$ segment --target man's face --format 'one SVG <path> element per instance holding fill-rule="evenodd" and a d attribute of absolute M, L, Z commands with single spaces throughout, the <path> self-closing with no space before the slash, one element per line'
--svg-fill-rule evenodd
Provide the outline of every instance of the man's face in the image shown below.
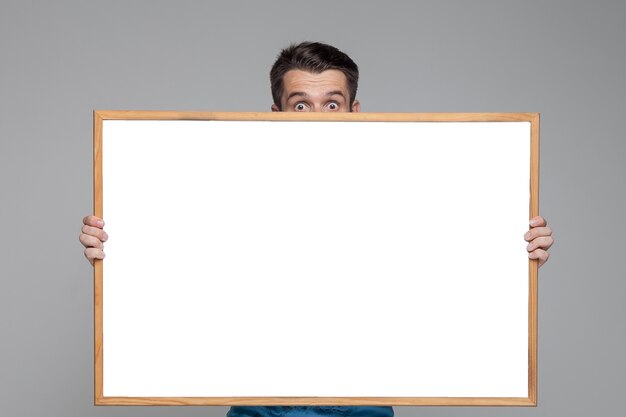
<path fill-rule="evenodd" d="M 289 112 L 360 112 L 360 104 L 356 99 L 350 108 L 350 99 L 347 80 L 344 74 L 338 70 L 331 69 L 317 74 L 299 70 L 290 70 L 283 76 L 283 93 L 281 99 L 282 111 Z M 272 104 L 272 111 L 281 111 L 276 104 Z"/>

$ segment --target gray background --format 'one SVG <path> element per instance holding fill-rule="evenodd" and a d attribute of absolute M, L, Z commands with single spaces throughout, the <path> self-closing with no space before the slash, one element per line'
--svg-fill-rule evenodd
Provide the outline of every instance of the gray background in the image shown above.
<path fill-rule="evenodd" d="M 556 416 L 621 415 L 626 369 L 624 354 L 626 285 L 624 281 L 626 214 L 623 119 L 626 114 L 626 2 L 622 1 L 396 1 L 319 1 L 306 3 L 291 1 L 99 1 L 1 1 L 0 6 L 0 320 L 0 416 L 224 416 L 225 407 L 93 407 L 92 275 L 77 239 L 81 218 L 92 210 L 92 109 L 162 109 L 232 111 L 268 111 L 271 105 L 268 71 L 279 49 L 294 41 L 319 40 L 336 45 L 353 57 L 363 71 L 358 94 L 365 111 L 397 112 L 510 111 L 541 111 L 541 211 L 556 231 L 551 261 L 540 270 L 539 355 L 539 405 L 535 408 L 472 408 L 396 407 L 397 416 Z M 488 261 L 489 247 L 475 247 L 476 254 Z M 486 217 L 480 220 L 487 234 L 492 226 Z"/>

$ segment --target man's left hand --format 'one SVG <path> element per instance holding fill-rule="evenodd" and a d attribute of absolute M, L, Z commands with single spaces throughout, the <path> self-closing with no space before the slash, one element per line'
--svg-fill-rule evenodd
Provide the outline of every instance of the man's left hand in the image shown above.
<path fill-rule="evenodd" d="M 524 235 L 524 239 L 529 242 L 527 249 L 528 250 L 530 259 L 537 259 L 539 263 L 539 267 L 543 265 L 548 259 L 550 255 L 547 251 L 553 244 L 554 242 L 551 228 L 547 226 L 547 222 L 541 215 L 530 219 L 530 230 Z"/>

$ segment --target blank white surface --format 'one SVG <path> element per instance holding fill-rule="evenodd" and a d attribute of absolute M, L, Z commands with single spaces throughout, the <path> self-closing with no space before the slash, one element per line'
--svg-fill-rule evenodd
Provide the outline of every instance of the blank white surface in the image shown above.
<path fill-rule="evenodd" d="M 233 396 L 528 397 L 528 260 L 523 235 L 528 227 L 529 209 L 530 124 L 526 122 L 462 123 L 386 122 L 103 121 L 103 211 L 108 235 L 104 273 L 104 396 Z"/>

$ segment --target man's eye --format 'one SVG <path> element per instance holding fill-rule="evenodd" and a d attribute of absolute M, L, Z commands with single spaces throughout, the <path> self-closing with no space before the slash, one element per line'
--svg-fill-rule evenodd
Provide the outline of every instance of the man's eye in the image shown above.
<path fill-rule="evenodd" d="M 331 110 L 338 110 L 339 107 L 337 103 L 333 102 L 332 102 L 328 104 L 328 109 Z"/>
<path fill-rule="evenodd" d="M 303 103 L 297 103 L 294 108 L 295 108 L 296 111 L 302 111 L 306 110 L 306 105 Z"/>

